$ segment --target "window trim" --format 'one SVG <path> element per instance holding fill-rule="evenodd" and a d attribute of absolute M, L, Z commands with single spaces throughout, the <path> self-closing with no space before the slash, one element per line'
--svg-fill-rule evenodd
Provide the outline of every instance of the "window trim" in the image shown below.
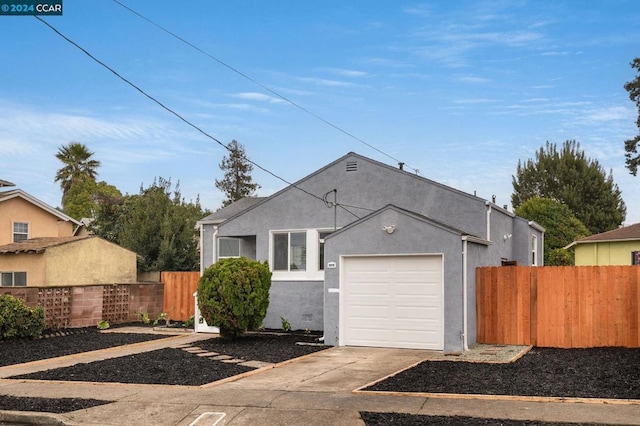
<path fill-rule="evenodd" d="M 271 231 L 270 236 L 270 250 L 271 266 L 272 272 L 283 273 L 306 273 L 309 269 L 309 230 L 280 230 L 276 231 Z M 292 269 L 292 234 L 300 234 L 304 235 L 304 269 Z M 287 259 L 286 261 L 287 269 L 275 269 L 276 263 L 275 261 L 276 257 L 275 235 L 287 235 Z"/>
<path fill-rule="evenodd" d="M 532 266 L 538 266 L 538 239 L 537 235 L 533 234 L 531 236 L 531 248 L 532 262 Z"/>
<path fill-rule="evenodd" d="M 12 221 L 12 242 L 15 243 L 21 242 L 25 240 L 29 239 L 30 231 L 30 223 L 25 221 Z M 24 232 L 17 232 L 16 229 L 16 225 L 20 225 L 18 224 L 25 225 L 26 225 L 26 233 Z M 16 235 L 21 235 L 27 237 L 22 240 L 16 241 Z"/>
<path fill-rule="evenodd" d="M 320 227 L 318 228 L 294 229 L 274 229 L 269 231 L 269 250 L 268 257 L 273 281 L 324 281 L 325 270 L 319 268 L 320 254 L 320 233 L 329 232 L 333 233 L 335 229 L 328 227 Z M 274 236 L 276 234 L 288 233 L 306 233 L 306 271 L 298 270 L 274 270 L 275 265 Z"/>

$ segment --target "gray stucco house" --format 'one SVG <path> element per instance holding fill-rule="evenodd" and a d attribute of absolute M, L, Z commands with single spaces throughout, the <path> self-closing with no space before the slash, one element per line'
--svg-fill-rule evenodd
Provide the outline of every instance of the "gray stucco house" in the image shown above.
<path fill-rule="evenodd" d="M 222 257 L 241 256 L 268 262 L 273 272 L 269 308 L 263 325 L 268 328 L 281 328 L 281 317 L 287 318 L 293 329 L 324 330 L 326 344 L 433 349 L 456 353 L 476 342 L 475 268 L 479 266 L 498 266 L 506 264 L 541 265 L 544 229 L 486 200 L 354 153 L 348 154 L 269 197 L 243 199 L 201 220 L 201 263 L 203 270 Z"/>

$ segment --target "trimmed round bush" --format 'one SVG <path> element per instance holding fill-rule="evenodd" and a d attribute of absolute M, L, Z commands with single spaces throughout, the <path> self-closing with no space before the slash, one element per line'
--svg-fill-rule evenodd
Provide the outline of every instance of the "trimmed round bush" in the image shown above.
<path fill-rule="evenodd" d="M 40 336 L 45 326 L 44 311 L 41 307 L 31 308 L 25 304 L 22 300 L 8 294 L 2 294 L 0 297 L 0 339 L 35 337 Z"/>
<path fill-rule="evenodd" d="M 240 258 L 228 258 L 220 260 L 205 270 L 199 281 L 197 298 L 202 317 L 206 320 L 207 324 L 220 327 L 220 333 L 223 337 L 234 338 L 249 330 L 254 330 L 260 327 L 265 316 L 269 302 L 269 291 L 271 284 L 271 273 L 267 262 L 262 262 Z"/>

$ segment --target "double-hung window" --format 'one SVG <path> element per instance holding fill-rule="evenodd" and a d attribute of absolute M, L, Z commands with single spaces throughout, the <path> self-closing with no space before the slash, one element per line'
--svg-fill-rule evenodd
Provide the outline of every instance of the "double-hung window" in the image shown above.
<path fill-rule="evenodd" d="M 324 239 L 333 232 L 325 231 L 320 231 L 318 232 L 319 240 L 319 249 L 318 247 L 319 252 L 319 256 L 318 257 L 319 261 L 318 270 L 324 270 L 325 259 L 324 252 L 324 247 L 325 243 Z"/>
<path fill-rule="evenodd" d="M 531 265 L 533 266 L 537 266 L 538 264 L 537 258 L 538 250 L 537 236 L 536 235 L 532 235 L 531 242 L 531 249 L 532 261 Z"/>
<path fill-rule="evenodd" d="M 29 224 L 26 222 L 13 222 L 13 242 L 16 243 L 29 239 Z"/>
<path fill-rule="evenodd" d="M 1 286 L 5 287 L 10 286 L 26 286 L 26 272 L 1 272 L 0 274 Z"/>
<path fill-rule="evenodd" d="M 273 271 L 306 271 L 307 267 L 307 255 L 306 232 L 277 232 L 273 233 Z"/>

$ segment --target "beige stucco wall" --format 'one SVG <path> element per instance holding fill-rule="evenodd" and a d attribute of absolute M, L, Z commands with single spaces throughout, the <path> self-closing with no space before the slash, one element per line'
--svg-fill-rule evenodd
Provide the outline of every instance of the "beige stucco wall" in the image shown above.
<path fill-rule="evenodd" d="M 0 203 L 0 245 L 13 243 L 13 222 L 25 222 L 29 223 L 29 238 L 46 237 L 59 237 L 72 236 L 74 227 L 72 222 L 62 221 L 54 215 L 21 198 L 17 197 Z"/>
<path fill-rule="evenodd" d="M 93 237 L 71 243 L 49 248 L 45 251 L 45 260 L 46 276 L 44 285 L 48 286 L 127 283 L 135 283 L 137 279 L 136 274 L 136 254 L 119 246 L 97 237 Z"/>
<path fill-rule="evenodd" d="M 575 266 L 600 265 L 631 265 L 631 251 L 640 251 L 640 241 L 621 241 L 619 242 L 609 242 L 585 243 L 577 244 L 575 248 Z"/>
<path fill-rule="evenodd" d="M 27 286 L 41 286 L 45 285 L 45 263 L 44 254 L 24 253 L 19 254 L 5 254 L 0 256 L 0 272 L 27 272 Z"/>

